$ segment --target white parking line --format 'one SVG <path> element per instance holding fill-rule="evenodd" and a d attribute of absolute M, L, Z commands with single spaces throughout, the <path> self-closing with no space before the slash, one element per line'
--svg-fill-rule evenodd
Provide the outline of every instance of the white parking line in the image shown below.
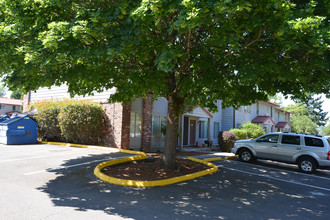
<path fill-rule="evenodd" d="M 302 183 L 293 181 L 290 181 L 273 177 L 266 175 L 254 173 L 246 171 L 230 168 L 225 167 L 222 165 L 217 166 L 220 167 L 223 169 L 225 169 L 238 172 L 244 173 L 246 174 L 258 176 L 267 178 L 279 181 L 294 184 L 304 186 L 317 189 L 326 191 L 330 192 L 330 190 L 329 188 L 325 188 L 312 185 Z"/>
<path fill-rule="evenodd" d="M 33 157 L 19 158 L 15 159 L 5 160 L 0 161 L 0 163 L 11 162 L 25 160 L 37 159 L 51 157 L 64 156 L 68 155 L 77 154 L 77 152 L 71 152 L 70 154 L 66 153 L 67 154 L 63 154 L 49 155 L 45 156 Z"/>
<path fill-rule="evenodd" d="M 34 152 L 38 151 L 36 152 L 47 151 L 53 151 L 51 152 L 57 151 L 61 151 L 65 150 L 70 151 L 72 150 L 69 148 L 57 148 L 51 149 L 53 148 L 47 148 L 42 149 L 28 149 L 22 150 L 6 151 L 0 151 L 0 153 L 4 154 L 5 153 L 10 153 L 23 152 L 27 151 Z"/>
<path fill-rule="evenodd" d="M 61 166 L 57 168 L 50 169 L 46 169 L 32 172 L 26 173 L 23 175 L 30 175 L 42 173 L 46 172 L 50 172 L 58 170 L 66 169 L 79 166 L 85 165 L 98 162 L 107 161 L 111 160 L 112 159 L 120 159 L 130 157 L 128 156 L 122 156 L 124 157 L 119 157 L 103 159 L 91 161 L 77 164 L 66 166 Z"/>
<path fill-rule="evenodd" d="M 291 171 L 283 169 L 270 167 L 254 164 L 251 164 L 251 163 L 248 165 L 258 167 L 265 169 L 280 171 L 282 172 L 286 172 L 298 175 L 299 173 L 299 175 L 303 175 L 309 177 L 313 177 L 321 179 L 330 180 L 330 178 L 318 176 L 314 174 L 309 174 L 301 173 L 293 171 Z M 243 162 L 233 161 L 230 162 L 235 162 L 236 164 L 239 163 L 239 164 L 243 164 Z M 324 171 L 326 170 L 321 170 Z"/>

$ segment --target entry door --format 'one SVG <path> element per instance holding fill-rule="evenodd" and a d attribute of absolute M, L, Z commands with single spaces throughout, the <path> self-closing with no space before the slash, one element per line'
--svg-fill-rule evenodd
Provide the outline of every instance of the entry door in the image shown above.
<path fill-rule="evenodd" d="M 195 145 L 196 139 L 196 120 L 190 120 L 190 145 Z"/>
<path fill-rule="evenodd" d="M 184 122 L 183 137 L 183 145 L 185 146 L 189 144 L 188 141 L 188 137 L 189 137 L 188 133 L 189 129 L 189 119 L 188 117 L 184 117 Z"/>

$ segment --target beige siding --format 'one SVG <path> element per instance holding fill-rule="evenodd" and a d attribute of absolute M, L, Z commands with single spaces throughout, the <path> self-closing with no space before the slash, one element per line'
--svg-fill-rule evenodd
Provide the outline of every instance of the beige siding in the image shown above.
<path fill-rule="evenodd" d="M 2 115 L 3 115 L 8 112 L 15 111 L 20 111 L 20 106 L 16 106 L 16 108 L 17 109 L 13 110 L 13 105 L 3 104 L 1 104 L 0 113 Z"/>
<path fill-rule="evenodd" d="M 43 88 L 38 89 L 36 92 L 32 92 L 31 95 L 31 102 L 43 100 L 48 99 L 65 99 L 70 98 L 70 94 L 66 91 L 68 91 L 68 87 L 67 85 L 63 85 L 61 86 L 52 86 L 50 89 L 45 87 Z M 110 95 L 115 93 L 115 88 L 100 93 L 96 93 L 95 92 L 93 96 L 76 96 L 73 98 L 82 99 L 91 99 L 97 102 L 107 102 L 107 99 L 108 101 Z"/>

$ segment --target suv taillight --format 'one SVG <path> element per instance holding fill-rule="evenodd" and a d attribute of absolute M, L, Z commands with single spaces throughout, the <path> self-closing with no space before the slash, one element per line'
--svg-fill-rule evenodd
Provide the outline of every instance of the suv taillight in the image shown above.
<path fill-rule="evenodd" d="M 327 160 L 330 160 L 330 151 L 329 151 L 327 156 Z"/>

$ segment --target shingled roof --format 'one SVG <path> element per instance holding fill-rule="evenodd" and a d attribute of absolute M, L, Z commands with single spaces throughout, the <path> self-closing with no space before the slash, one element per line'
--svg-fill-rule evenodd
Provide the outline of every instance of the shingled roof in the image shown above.
<path fill-rule="evenodd" d="M 14 105 L 19 106 L 23 104 L 23 101 L 18 99 L 12 99 L 0 97 L 0 104 Z"/>
<path fill-rule="evenodd" d="M 268 120 L 270 119 L 274 124 L 275 124 L 275 123 L 271 117 L 269 116 L 258 116 L 251 121 L 253 123 L 259 124 L 263 124 Z"/>
<path fill-rule="evenodd" d="M 278 128 L 283 128 L 287 125 L 289 125 L 289 123 L 287 122 L 279 122 L 274 126 Z"/>

